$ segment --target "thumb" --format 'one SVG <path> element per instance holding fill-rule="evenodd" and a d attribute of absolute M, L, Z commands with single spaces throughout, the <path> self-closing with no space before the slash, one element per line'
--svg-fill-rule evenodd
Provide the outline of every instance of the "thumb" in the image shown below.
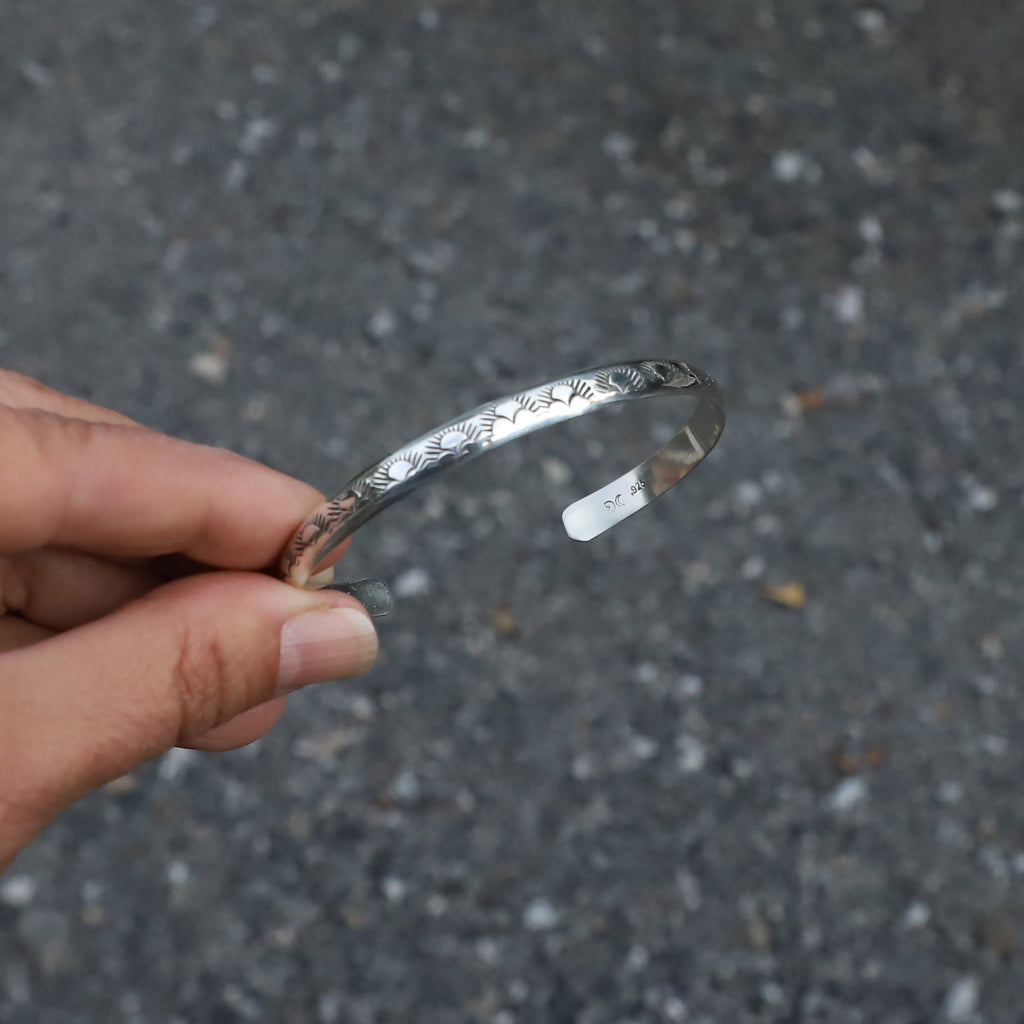
<path fill-rule="evenodd" d="M 377 640 L 372 620 L 352 597 L 327 591 L 308 592 L 254 573 L 221 572 L 198 575 L 159 588 L 105 618 L 0 657 L 0 869 L 58 813 L 87 792 L 176 744 L 189 744 L 247 710 L 306 684 L 365 672 L 376 658 Z"/>

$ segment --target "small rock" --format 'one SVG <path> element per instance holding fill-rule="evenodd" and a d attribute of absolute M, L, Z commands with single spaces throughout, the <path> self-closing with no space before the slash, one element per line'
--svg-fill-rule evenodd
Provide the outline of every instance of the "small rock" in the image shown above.
<path fill-rule="evenodd" d="M 867 8 L 856 11 L 855 20 L 858 26 L 865 34 L 876 38 L 885 34 L 888 26 L 887 18 L 884 12 L 875 8 Z"/>
<path fill-rule="evenodd" d="M 255 118 L 247 122 L 238 146 L 244 154 L 253 155 L 259 150 L 264 142 L 274 136 L 277 131 L 277 126 L 270 118 Z"/>
<path fill-rule="evenodd" d="M 858 228 L 861 238 L 868 246 L 877 246 L 881 244 L 884 239 L 884 229 L 879 219 L 872 215 L 864 215 L 859 222 Z"/>
<path fill-rule="evenodd" d="M 982 485 L 976 482 L 971 482 L 967 489 L 967 498 L 969 507 L 976 512 L 992 512 L 999 504 L 999 495 L 997 490 L 993 487 Z"/>
<path fill-rule="evenodd" d="M 1018 192 L 1012 189 L 1001 189 L 992 194 L 992 205 L 996 211 L 1006 216 L 1011 216 L 1020 212 L 1024 205 L 1024 197 Z"/>
<path fill-rule="evenodd" d="M 624 966 L 627 972 L 634 973 L 639 973 L 645 970 L 648 966 L 650 962 L 650 954 L 645 946 L 638 944 L 634 944 L 628 950 Z"/>
<path fill-rule="evenodd" d="M 396 802 L 408 804 L 416 801 L 420 796 L 422 789 L 419 779 L 414 772 L 406 770 L 399 773 L 389 787 L 389 794 Z"/>
<path fill-rule="evenodd" d="M 756 581 L 762 578 L 766 569 L 766 564 L 764 558 L 758 555 L 753 555 L 747 557 L 741 566 L 740 571 L 741 577 L 748 582 Z"/>
<path fill-rule="evenodd" d="M 546 482 L 553 486 L 560 487 L 570 483 L 572 478 L 572 472 L 567 463 L 560 459 L 554 458 L 547 458 L 542 461 L 542 469 Z"/>
<path fill-rule="evenodd" d="M 50 71 L 41 64 L 33 60 L 26 60 L 21 64 L 19 69 L 26 82 L 39 89 L 46 89 L 53 85 L 54 79 Z"/>
<path fill-rule="evenodd" d="M 629 743 L 630 753 L 635 760 L 643 762 L 652 759 L 657 753 L 659 748 L 659 744 L 657 740 L 651 737 L 640 734 L 633 734 L 630 738 Z"/>
<path fill-rule="evenodd" d="M 664 1004 L 663 1011 L 666 1019 L 672 1022 L 682 1022 L 686 1020 L 688 1009 L 687 1005 L 683 1000 L 678 997 L 672 996 L 667 999 Z"/>
<path fill-rule="evenodd" d="M 833 314 L 839 323 L 852 326 L 863 322 L 865 315 L 865 301 L 863 289 L 856 285 L 848 284 L 840 288 L 833 298 L 832 305 Z"/>
<path fill-rule="evenodd" d="M 748 940 L 752 948 L 758 952 L 768 952 L 771 948 L 771 935 L 770 928 L 760 915 L 753 913 L 747 918 L 747 932 Z"/>
<path fill-rule="evenodd" d="M 504 604 L 493 609 L 491 616 L 492 627 L 498 636 L 509 639 L 517 637 L 520 633 L 520 628 L 510 605 Z"/>
<path fill-rule="evenodd" d="M 657 665 L 651 662 L 642 662 L 636 666 L 634 673 L 634 677 L 639 684 L 646 685 L 652 685 L 657 682 L 660 674 Z"/>
<path fill-rule="evenodd" d="M 805 586 L 797 581 L 791 581 L 780 585 L 774 585 L 766 584 L 762 590 L 763 596 L 777 605 L 793 610 L 802 610 L 807 604 L 807 594 Z"/>
<path fill-rule="evenodd" d="M 197 353 L 192 356 L 189 363 L 189 368 L 193 375 L 211 384 L 221 384 L 226 380 L 228 372 L 228 360 L 224 354 L 212 352 Z"/>
<path fill-rule="evenodd" d="M 772 174 L 776 180 L 785 183 L 794 183 L 804 177 L 810 162 L 804 154 L 793 151 L 780 151 L 775 153 L 772 159 Z"/>
<path fill-rule="evenodd" d="M 418 13 L 418 22 L 421 28 L 426 31 L 434 31 L 440 26 L 440 15 L 436 8 L 429 6 L 423 6 Z"/>
<path fill-rule="evenodd" d="M 829 807 L 834 811 L 842 813 L 851 809 L 864 801 L 867 796 L 868 790 L 867 785 L 863 778 L 856 776 L 843 780 L 831 793 L 828 800 Z"/>
<path fill-rule="evenodd" d="M 166 873 L 167 880 L 170 885 L 175 888 L 179 888 L 187 884 L 191 876 L 191 872 L 187 863 L 179 860 L 174 860 L 168 865 Z"/>
<path fill-rule="evenodd" d="M 682 675 L 677 682 L 677 689 L 680 696 L 689 699 L 695 699 L 702 695 L 704 688 L 704 684 L 703 680 L 700 676 L 691 673 Z"/>
<path fill-rule="evenodd" d="M 636 141 L 623 132 L 614 131 L 606 135 L 602 143 L 602 151 L 609 157 L 615 160 L 624 162 L 632 157 L 636 149 Z"/>
<path fill-rule="evenodd" d="M 763 491 L 761 487 L 757 482 L 750 480 L 745 480 L 736 485 L 735 492 L 736 502 L 741 510 L 747 510 L 758 504 L 763 499 Z"/>
<path fill-rule="evenodd" d="M 350 1000 L 339 992 L 330 991 L 319 996 L 317 1003 L 317 1013 L 320 1024 L 335 1024 L 342 1019 L 342 1012 Z"/>
<path fill-rule="evenodd" d="M 368 333 L 377 340 L 382 340 L 394 334 L 398 325 L 397 318 L 393 311 L 385 307 L 376 310 L 369 319 L 367 326 Z"/>
<path fill-rule="evenodd" d="M 684 774 L 696 774 L 703 770 L 706 764 L 707 756 L 706 748 L 702 741 L 691 735 L 682 735 L 677 741 L 678 758 L 677 763 L 680 771 Z"/>
<path fill-rule="evenodd" d="M 947 993 L 943 1005 L 943 1017 L 950 1022 L 966 1022 L 972 1019 L 977 1009 L 979 995 L 978 982 L 972 977 L 963 977 L 953 984 Z"/>
<path fill-rule="evenodd" d="M 901 923 L 903 928 L 907 930 L 917 930 L 926 926 L 931 919 L 931 912 L 929 907 L 923 902 L 917 901 L 909 906 L 903 916 Z"/>
<path fill-rule="evenodd" d="M 392 588 L 397 598 L 412 598 L 426 596 L 432 590 L 432 582 L 429 572 L 424 568 L 415 567 L 407 570 L 398 576 Z"/>
<path fill-rule="evenodd" d="M 387 901 L 392 904 L 396 905 L 403 902 L 408 892 L 408 887 L 403 879 L 393 876 L 387 876 L 382 883 L 382 890 Z"/>
<path fill-rule="evenodd" d="M 558 911 L 547 899 L 538 898 L 531 901 L 526 907 L 523 914 L 523 924 L 530 931 L 547 931 L 555 928 L 558 924 L 561 916 Z"/>
<path fill-rule="evenodd" d="M 28 906 L 33 900 L 36 892 L 35 881 L 29 875 L 12 875 L 0 881 L 0 902 L 10 907 L 21 908 Z"/>

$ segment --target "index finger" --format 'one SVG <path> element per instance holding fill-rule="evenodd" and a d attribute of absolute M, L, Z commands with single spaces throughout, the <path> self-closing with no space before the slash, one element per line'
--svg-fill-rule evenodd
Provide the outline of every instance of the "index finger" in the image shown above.
<path fill-rule="evenodd" d="M 49 545 L 60 545 L 108 555 L 142 557 L 179 552 L 208 565 L 238 569 L 264 568 L 274 562 L 296 525 L 323 498 L 313 487 L 228 451 L 176 440 L 138 426 L 88 421 L 41 411 L 0 407 L 0 552 L 14 553 Z"/>

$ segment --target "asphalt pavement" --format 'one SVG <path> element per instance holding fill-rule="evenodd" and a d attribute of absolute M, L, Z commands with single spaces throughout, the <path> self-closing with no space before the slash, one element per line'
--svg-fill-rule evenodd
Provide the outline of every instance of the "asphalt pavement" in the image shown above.
<path fill-rule="evenodd" d="M 633 358 L 682 358 L 717 377 L 729 407 L 725 436 L 705 465 L 644 513 L 585 546 L 564 537 L 560 508 L 654 449 L 678 425 L 679 405 L 658 400 L 542 433 L 445 477 L 363 528 L 344 564 L 347 575 L 389 579 L 397 608 L 381 626 L 383 657 L 368 677 L 297 694 L 282 725 L 256 746 L 227 756 L 174 751 L 72 808 L 0 879 L 0 1020 L 5 1024 L 658 1024 L 1024 1022 L 1024 623 L 1024 331 L 1024 8 L 1007 0 L 892 0 L 872 6 L 837 0 L 211 0 L 3 0 L 0 4 L 0 363 L 189 439 L 226 446 L 329 490 L 406 441 L 488 398 L 593 365 Z"/>

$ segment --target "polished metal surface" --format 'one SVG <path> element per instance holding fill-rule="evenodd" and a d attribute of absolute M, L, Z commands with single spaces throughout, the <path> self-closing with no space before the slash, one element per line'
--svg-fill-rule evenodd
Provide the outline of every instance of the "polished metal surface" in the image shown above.
<path fill-rule="evenodd" d="M 318 572 L 327 556 L 359 527 L 437 473 L 533 431 L 624 401 L 666 394 L 697 398 L 698 406 L 683 428 L 661 449 L 633 469 L 566 508 L 562 520 L 569 537 L 583 541 L 594 538 L 649 504 L 688 474 L 715 446 L 724 428 L 725 414 L 721 393 L 712 378 L 695 367 L 669 360 L 642 360 L 592 369 L 489 402 L 427 433 L 352 478 L 299 527 L 286 548 L 281 565 L 285 579 L 302 587 Z"/>

